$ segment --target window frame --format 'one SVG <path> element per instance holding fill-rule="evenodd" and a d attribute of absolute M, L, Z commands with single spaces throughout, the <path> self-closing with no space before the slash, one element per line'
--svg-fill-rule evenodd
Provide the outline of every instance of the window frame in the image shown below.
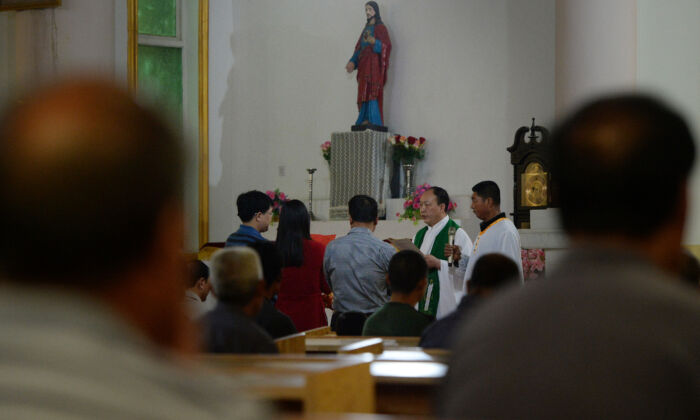
<path fill-rule="evenodd" d="M 208 104 L 209 22 L 209 0 L 198 0 L 198 15 L 197 46 L 198 68 L 197 72 L 198 84 L 198 180 L 197 184 L 198 194 L 198 243 L 200 251 L 209 242 L 209 153 L 208 130 L 209 119 Z M 172 37 L 163 37 L 151 35 L 139 35 L 138 30 L 138 0 L 127 0 L 126 6 L 127 12 L 127 72 L 126 77 L 129 90 L 135 93 L 138 89 L 138 44 L 183 48 L 183 61 L 185 56 L 185 47 L 182 33 L 182 0 L 178 0 L 176 4 L 177 22 L 176 29 L 177 41 L 172 40 Z M 185 84 L 187 67 L 183 62 L 183 114 L 185 110 L 186 93 Z M 164 43 L 173 43 L 168 46 Z M 164 42 L 157 44 L 152 44 L 156 42 Z"/>

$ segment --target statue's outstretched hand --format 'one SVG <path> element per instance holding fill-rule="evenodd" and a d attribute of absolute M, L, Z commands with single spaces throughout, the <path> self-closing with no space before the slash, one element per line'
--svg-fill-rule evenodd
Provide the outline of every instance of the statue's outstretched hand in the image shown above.
<path fill-rule="evenodd" d="M 353 62 L 351 61 L 349 61 L 346 66 L 346 70 L 349 74 L 350 73 L 355 69 L 355 66 Z"/>

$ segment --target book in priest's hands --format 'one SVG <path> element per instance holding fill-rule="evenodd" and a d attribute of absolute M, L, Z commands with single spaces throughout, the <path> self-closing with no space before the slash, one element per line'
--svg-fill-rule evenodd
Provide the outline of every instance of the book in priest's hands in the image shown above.
<path fill-rule="evenodd" d="M 407 238 L 398 239 L 392 238 L 388 238 L 383 241 L 388 243 L 394 247 L 397 251 L 410 250 L 420 253 L 422 256 L 422 253 L 418 247 L 416 247 L 412 240 Z"/>

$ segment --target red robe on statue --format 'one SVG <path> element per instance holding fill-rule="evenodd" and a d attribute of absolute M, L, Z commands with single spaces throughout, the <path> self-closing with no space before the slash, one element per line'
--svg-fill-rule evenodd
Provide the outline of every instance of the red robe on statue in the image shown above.
<path fill-rule="evenodd" d="M 364 101 L 377 100 L 381 116 L 383 122 L 383 89 L 386 79 L 391 49 L 391 42 L 386 28 L 384 24 L 379 23 L 373 25 L 374 31 L 373 37 L 381 42 L 381 53 L 374 53 L 372 45 L 362 41 L 365 30 L 360 36 L 355 48 L 356 54 L 362 47 L 357 60 L 357 70 L 358 92 L 357 102 L 359 109 Z"/>

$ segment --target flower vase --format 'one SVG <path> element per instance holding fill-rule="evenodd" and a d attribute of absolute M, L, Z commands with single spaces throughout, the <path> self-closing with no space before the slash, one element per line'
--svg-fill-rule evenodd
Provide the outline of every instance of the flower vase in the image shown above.
<path fill-rule="evenodd" d="M 414 171 L 415 163 L 407 163 L 405 162 L 401 165 L 403 170 L 404 176 L 404 186 L 403 197 L 409 197 L 413 193 L 415 189 L 414 182 Z"/>

